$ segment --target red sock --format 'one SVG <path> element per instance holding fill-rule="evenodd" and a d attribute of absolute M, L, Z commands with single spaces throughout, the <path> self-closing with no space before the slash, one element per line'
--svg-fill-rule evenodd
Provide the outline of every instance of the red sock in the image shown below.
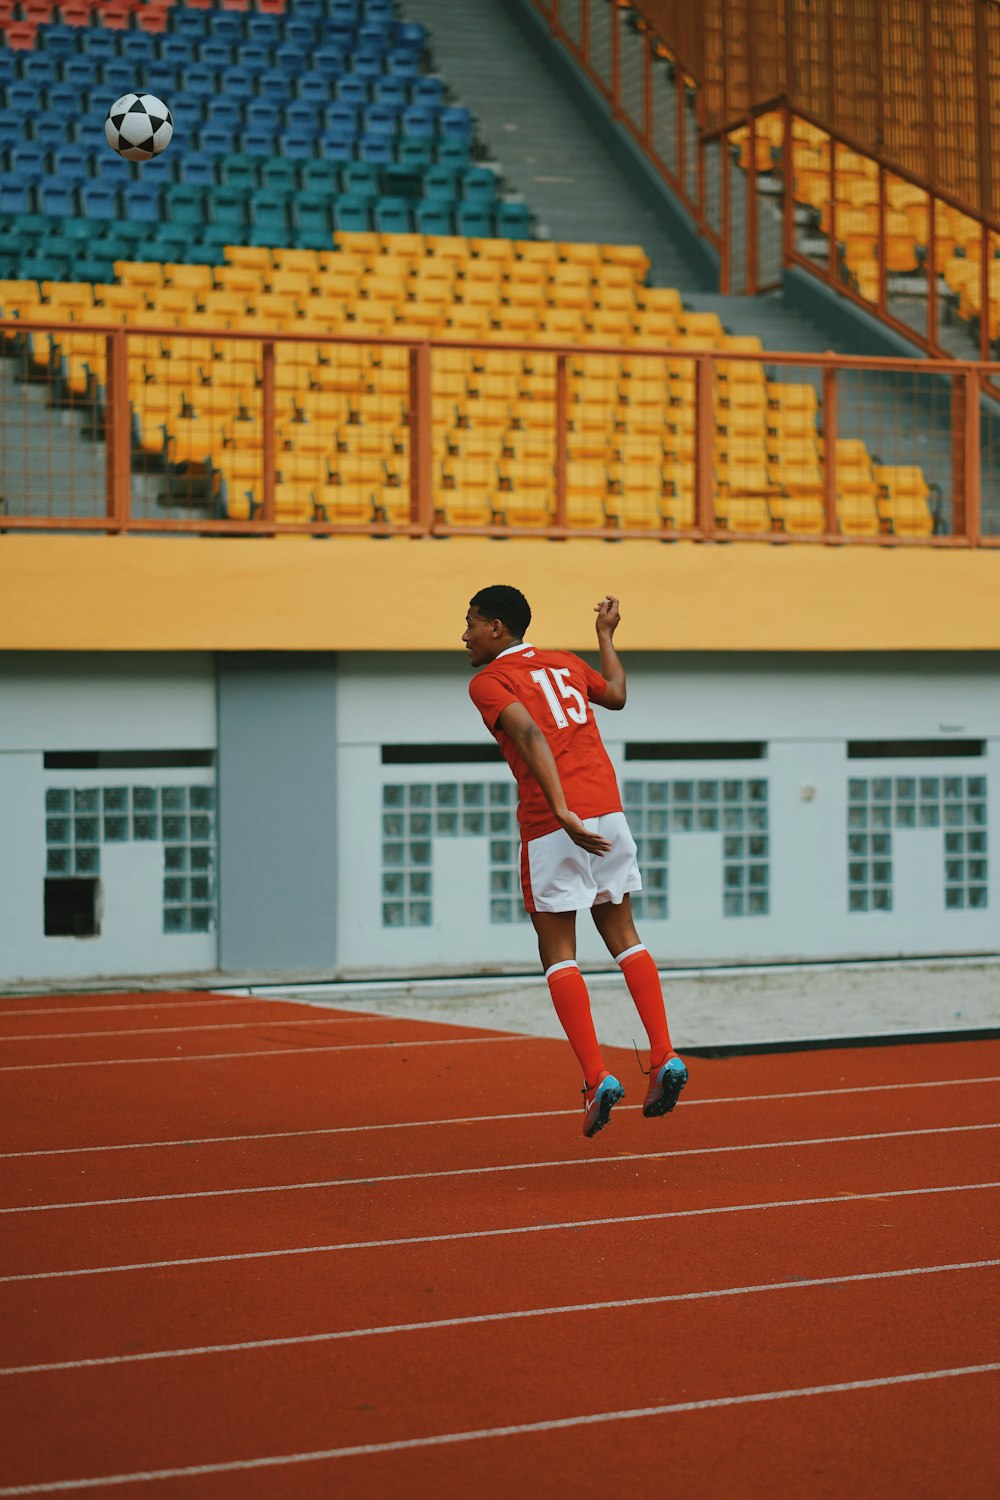
<path fill-rule="evenodd" d="M 651 1069 L 657 1069 L 672 1052 L 661 986 L 655 962 L 645 946 L 640 944 L 617 956 L 616 961 L 621 968 L 631 995 L 648 1036 L 651 1052 L 650 1063 Z"/>
<path fill-rule="evenodd" d="M 604 1068 L 591 1014 L 590 999 L 584 979 L 575 960 L 550 966 L 545 975 L 556 1013 L 583 1070 L 585 1083 L 591 1088 L 595 1085 Z"/>

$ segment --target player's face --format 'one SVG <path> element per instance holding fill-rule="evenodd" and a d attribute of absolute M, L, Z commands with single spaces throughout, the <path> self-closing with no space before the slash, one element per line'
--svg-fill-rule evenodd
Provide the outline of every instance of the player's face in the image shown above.
<path fill-rule="evenodd" d="M 466 647 L 471 667 L 478 667 L 492 660 L 496 652 L 497 635 L 494 629 L 496 622 L 486 620 L 471 606 L 466 615 L 466 628 L 461 639 Z"/>

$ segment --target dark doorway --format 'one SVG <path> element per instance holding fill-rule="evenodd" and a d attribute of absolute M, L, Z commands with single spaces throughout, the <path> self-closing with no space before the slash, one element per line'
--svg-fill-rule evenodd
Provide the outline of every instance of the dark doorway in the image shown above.
<path fill-rule="evenodd" d="M 48 878 L 45 882 L 44 911 L 44 930 L 46 936 L 90 937 L 99 934 L 98 915 L 98 878 Z"/>

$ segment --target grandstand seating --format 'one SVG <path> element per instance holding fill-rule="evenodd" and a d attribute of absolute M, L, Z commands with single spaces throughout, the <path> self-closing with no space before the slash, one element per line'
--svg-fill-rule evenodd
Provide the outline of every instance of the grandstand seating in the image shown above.
<path fill-rule="evenodd" d="M 298 0 L 293 9 L 281 3 L 257 8 L 92 4 L 103 24 L 89 27 L 50 7 L 28 50 L 18 51 L 8 22 L 0 63 L 0 275 L 32 275 L 30 262 L 42 237 L 47 258 L 75 259 L 62 226 L 71 217 L 90 219 L 88 279 L 108 279 L 120 221 L 142 217 L 152 226 L 150 254 L 165 259 L 160 240 L 182 233 L 190 260 L 217 261 L 226 238 L 261 242 L 277 220 L 288 244 L 323 249 L 333 229 L 527 236 L 533 231 L 531 213 L 482 159 L 470 111 L 450 97 L 441 79 L 424 71 L 425 37 L 422 26 L 398 18 L 382 0 Z M 173 111 L 176 135 L 167 154 L 137 167 L 114 158 L 103 145 L 103 116 L 114 95 L 143 86 L 165 98 Z M 19 220 L 36 214 L 47 220 L 43 236 L 28 239 Z M 328 168 L 320 187 L 325 201 L 299 205 L 298 194 L 316 191 L 318 162 Z M 132 13 L 141 30 L 108 30 Z M 256 194 L 265 189 L 284 195 L 262 208 Z"/>
<path fill-rule="evenodd" d="M 530 344 L 574 335 L 567 377 L 568 520 L 575 528 L 683 529 L 694 526 L 694 349 L 716 350 L 714 471 L 717 523 L 735 532 L 819 533 L 826 530 L 816 388 L 809 383 L 767 380 L 764 364 L 724 356 L 762 352 L 758 340 L 727 335 L 715 315 L 686 312 L 676 291 L 645 286 L 647 261 L 639 248 L 338 232 L 333 249 L 228 245 L 222 265 L 119 261 L 113 283 L 8 281 L 0 284 L 0 310 L 23 321 L 150 322 L 174 328 L 307 333 L 321 342 L 278 346 L 276 362 L 277 513 L 282 520 L 398 521 L 409 516 L 408 365 L 406 351 L 374 345 L 336 345 L 322 336 L 375 334 L 490 339 L 477 349 L 436 350 L 432 369 L 435 502 L 441 520 L 459 525 L 551 525 L 553 512 L 555 366 L 551 354 L 531 355 Z M 163 338 L 139 340 L 129 368 L 137 450 L 161 464 L 176 488 L 204 481 L 204 498 L 234 518 L 259 512 L 263 490 L 258 344 L 189 344 Z M 838 519 L 844 534 L 929 534 L 933 523 L 922 471 L 876 466 L 862 443 L 843 438 L 837 449 Z M 33 359 L 70 401 L 93 399 L 105 380 L 103 339 L 82 331 L 33 339 Z M 594 324 L 624 292 L 612 336 Z M 586 352 L 609 341 L 624 347 L 621 356 Z M 504 336 L 529 348 L 504 352 Z M 664 362 L 643 351 L 673 349 Z"/>
<path fill-rule="evenodd" d="M 26 335 L 30 358 L 59 400 L 99 409 L 106 375 L 104 337 L 85 331 L 91 323 L 148 323 L 191 331 L 309 334 L 320 342 L 276 346 L 276 512 L 281 521 L 405 522 L 409 515 L 408 359 L 404 349 L 332 343 L 336 335 L 438 337 L 484 341 L 476 350 L 435 351 L 433 365 L 434 502 L 441 521 L 459 525 L 543 526 L 553 521 L 555 361 L 501 345 L 561 342 L 579 347 L 567 370 L 567 515 L 575 529 L 686 530 L 694 526 L 694 350 L 715 350 L 713 475 L 717 524 L 734 532 L 817 533 L 825 530 L 821 434 L 813 385 L 767 379 L 764 365 L 724 355 L 761 352 L 759 341 L 729 336 L 715 315 L 686 311 L 676 290 L 646 286 L 648 262 L 641 248 L 533 240 L 531 212 L 482 158 L 472 116 L 425 67 L 424 29 L 399 18 L 387 0 L 261 0 L 175 5 L 166 0 L 68 0 L 6 24 L 7 49 L 0 52 L 0 312 L 25 322 L 67 320 L 80 332 Z M 167 495 L 237 519 L 261 510 L 264 442 L 259 383 L 260 343 L 147 336 L 130 341 L 129 379 L 136 467 L 162 472 Z M 874 464 L 862 445 L 844 439 L 837 448 L 838 520 L 843 533 L 925 535 L 933 526 L 922 472 Z M 116 159 L 102 143 L 107 96 L 147 84 L 173 106 L 177 134 L 164 157 L 138 168 Z M 39 121 L 62 110 L 58 145 Z M 618 357 L 586 352 L 603 344 L 623 347 Z M 20 120 L 31 111 L 34 139 L 25 139 Z"/>

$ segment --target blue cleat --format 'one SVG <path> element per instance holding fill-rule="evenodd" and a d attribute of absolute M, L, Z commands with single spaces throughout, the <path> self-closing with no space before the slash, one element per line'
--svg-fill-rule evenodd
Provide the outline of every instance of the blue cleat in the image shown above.
<path fill-rule="evenodd" d="M 688 1070 L 680 1057 L 673 1055 L 659 1068 L 651 1072 L 649 1086 L 643 1108 L 643 1115 L 648 1118 L 661 1116 L 673 1110 L 681 1092 L 688 1080 Z"/>
<path fill-rule="evenodd" d="M 605 1072 L 601 1074 L 594 1088 L 590 1089 L 585 1086 L 583 1090 L 585 1115 L 583 1133 L 585 1137 L 592 1137 L 608 1123 L 612 1107 L 624 1097 L 625 1091 L 619 1080 L 609 1073 Z"/>

